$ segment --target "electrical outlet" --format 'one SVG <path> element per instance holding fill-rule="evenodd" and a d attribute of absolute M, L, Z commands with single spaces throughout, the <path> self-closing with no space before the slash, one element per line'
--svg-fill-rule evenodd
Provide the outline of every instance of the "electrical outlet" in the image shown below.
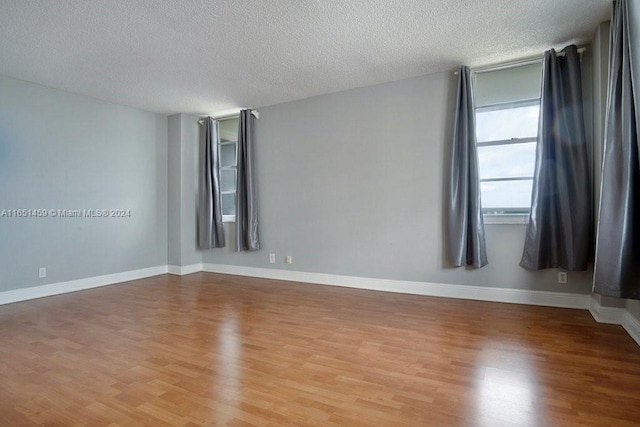
<path fill-rule="evenodd" d="M 269 256 L 269 263 L 274 264 L 276 263 L 276 254 L 274 253 L 270 253 Z"/>
<path fill-rule="evenodd" d="M 558 283 L 562 284 L 566 284 L 568 283 L 568 279 L 567 272 L 558 272 Z"/>
<path fill-rule="evenodd" d="M 291 264 L 293 263 L 293 259 L 291 255 L 287 256 L 286 255 L 285 262 L 287 264 Z"/>
<path fill-rule="evenodd" d="M 39 278 L 45 278 L 47 273 L 46 274 L 46 269 L 45 267 L 41 267 L 38 272 Z"/>

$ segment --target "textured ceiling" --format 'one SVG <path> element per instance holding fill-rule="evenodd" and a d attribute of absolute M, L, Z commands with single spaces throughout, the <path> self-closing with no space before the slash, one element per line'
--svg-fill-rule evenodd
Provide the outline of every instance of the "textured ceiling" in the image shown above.
<path fill-rule="evenodd" d="M 612 0 L 195 0 L 0 0 L 0 74 L 159 113 L 217 114 L 239 107 L 257 107 L 451 69 L 461 64 L 482 65 L 539 54 L 547 49 L 591 40 L 598 23 L 609 19 Z"/>

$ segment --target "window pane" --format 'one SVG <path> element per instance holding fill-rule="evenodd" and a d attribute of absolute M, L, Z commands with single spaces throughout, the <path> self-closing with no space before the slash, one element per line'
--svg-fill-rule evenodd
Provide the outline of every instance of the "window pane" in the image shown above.
<path fill-rule="evenodd" d="M 223 215 L 235 215 L 236 213 L 235 199 L 236 193 L 230 193 L 228 194 L 221 194 L 222 202 L 222 211 Z"/>
<path fill-rule="evenodd" d="M 506 181 L 481 182 L 481 189 L 482 205 L 483 209 L 497 209 L 501 208 L 512 209 L 519 208 L 524 211 L 530 211 L 532 184 L 534 180 L 530 180 Z"/>
<path fill-rule="evenodd" d="M 236 165 L 236 143 L 230 143 L 226 144 L 220 144 L 220 166 L 223 167 L 228 166 L 232 166 Z"/>
<path fill-rule="evenodd" d="M 475 73 L 476 85 L 475 84 L 476 98 L 476 106 L 479 107 L 540 98 L 541 87 L 542 67 L 542 61 L 536 63 L 484 72 Z"/>
<path fill-rule="evenodd" d="M 534 172 L 536 143 L 532 142 L 530 143 L 521 143 L 478 147 L 479 167 L 480 179 L 520 177 L 533 177 Z"/>
<path fill-rule="evenodd" d="M 221 141 L 237 141 L 238 137 L 239 118 L 235 118 L 219 120 L 219 136 Z"/>
<path fill-rule="evenodd" d="M 220 176 L 221 182 L 220 184 L 222 192 L 234 192 L 236 188 L 236 169 L 224 169 L 220 171 Z"/>
<path fill-rule="evenodd" d="M 486 111 L 480 110 L 476 112 L 476 133 L 478 142 L 509 140 L 513 138 L 519 138 L 536 137 L 538 129 L 539 103 L 537 105 L 491 110 Z"/>

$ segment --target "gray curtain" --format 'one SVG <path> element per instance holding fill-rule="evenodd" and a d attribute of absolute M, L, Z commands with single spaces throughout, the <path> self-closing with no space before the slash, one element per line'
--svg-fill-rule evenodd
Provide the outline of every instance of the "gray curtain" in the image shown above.
<path fill-rule="evenodd" d="M 448 252 L 449 262 L 454 266 L 468 266 L 479 268 L 488 265 L 481 203 L 475 125 L 475 112 L 473 83 L 470 69 L 465 66 L 458 71 L 458 82 L 452 144 L 445 204 L 446 233 L 445 242 Z"/>
<path fill-rule="evenodd" d="M 220 191 L 219 159 L 218 144 L 218 122 L 208 116 L 204 121 L 205 128 L 203 142 L 200 149 L 199 164 L 199 202 L 198 225 L 198 244 L 201 249 L 225 247 L 225 241 L 223 228 Z"/>
<path fill-rule="evenodd" d="M 579 53 L 574 45 L 563 49 L 565 56 L 558 56 L 554 50 L 547 51 L 544 58 L 543 69 L 541 106 L 530 218 L 526 234 L 521 266 L 534 270 L 557 267 L 572 271 L 586 270 L 591 258 L 593 245 L 592 232 L 592 213 L 593 209 L 589 171 L 589 165 L 583 113 L 582 84 Z"/>
<path fill-rule="evenodd" d="M 238 134 L 236 212 L 236 251 L 256 251 L 260 249 L 258 229 L 257 188 L 256 189 L 255 164 L 254 119 L 250 109 L 241 110 L 240 116 Z"/>
<path fill-rule="evenodd" d="M 630 20 L 628 0 L 618 0 L 614 5 L 611 27 L 609 66 L 608 98 L 607 103 L 599 221 L 597 235 L 595 270 L 594 279 L 594 291 L 602 295 L 624 298 L 640 299 L 640 170 L 638 130 L 640 119 L 636 103 L 640 94 L 632 72 L 632 44 L 640 42 L 630 38 Z"/>

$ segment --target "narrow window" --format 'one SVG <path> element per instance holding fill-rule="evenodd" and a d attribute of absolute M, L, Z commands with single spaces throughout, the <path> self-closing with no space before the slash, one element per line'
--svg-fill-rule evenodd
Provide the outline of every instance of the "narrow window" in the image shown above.
<path fill-rule="evenodd" d="M 520 217 L 519 223 L 529 214 L 538 134 L 538 124 L 540 108 L 541 63 L 531 64 L 492 71 L 476 72 L 476 133 L 478 150 L 480 181 L 483 212 L 485 219 L 492 216 Z"/>
<path fill-rule="evenodd" d="M 233 118 L 219 120 L 219 139 L 218 146 L 220 157 L 220 181 L 223 222 L 234 222 L 236 218 L 236 197 L 237 165 L 237 148 L 238 130 L 239 120 L 237 116 Z"/>

